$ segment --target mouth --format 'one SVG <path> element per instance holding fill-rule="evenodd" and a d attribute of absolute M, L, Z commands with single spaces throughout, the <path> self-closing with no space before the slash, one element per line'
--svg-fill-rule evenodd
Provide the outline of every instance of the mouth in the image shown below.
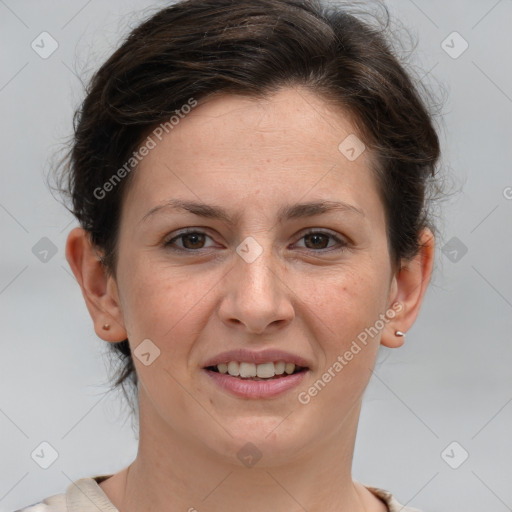
<path fill-rule="evenodd" d="M 246 399 L 257 399 L 276 398 L 288 393 L 306 380 L 312 370 L 310 361 L 302 356 L 276 348 L 269 348 L 259 351 L 238 348 L 219 354 L 204 362 L 202 367 L 203 371 L 215 388 L 236 397 Z"/>
<path fill-rule="evenodd" d="M 289 392 L 303 382 L 309 372 L 309 368 L 295 365 L 291 363 L 287 364 L 281 361 L 276 363 L 265 363 L 257 365 L 250 363 L 239 363 L 233 362 L 204 367 L 203 370 L 212 383 L 219 389 L 241 399 L 274 399 Z"/>

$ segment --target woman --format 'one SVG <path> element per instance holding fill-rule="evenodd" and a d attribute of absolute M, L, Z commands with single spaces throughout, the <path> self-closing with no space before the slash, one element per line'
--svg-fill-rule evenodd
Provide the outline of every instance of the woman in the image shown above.
<path fill-rule="evenodd" d="M 419 311 L 433 269 L 434 231 L 428 213 L 427 194 L 434 183 L 439 144 L 432 118 L 411 80 L 379 31 L 343 10 L 306 0 L 186 0 L 165 8 L 137 27 L 94 76 L 75 123 L 75 137 L 63 175 L 72 200 L 72 210 L 82 226 L 69 233 L 65 255 L 80 285 L 97 334 L 126 360 L 118 385 L 137 384 L 140 436 L 137 458 L 119 473 L 83 478 L 26 511 L 239 511 L 408 511 L 387 491 L 352 481 L 351 465 L 361 404 L 380 346 L 400 348 Z"/>

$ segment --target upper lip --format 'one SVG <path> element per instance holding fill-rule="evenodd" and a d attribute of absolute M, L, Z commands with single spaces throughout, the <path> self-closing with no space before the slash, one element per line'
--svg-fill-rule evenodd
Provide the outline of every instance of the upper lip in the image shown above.
<path fill-rule="evenodd" d="M 203 364 L 203 368 L 214 366 L 223 363 L 227 363 L 231 361 L 252 363 L 257 364 L 272 362 L 282 361 L 295 364 L 297 366 L 310 368 L 310 363 L 302 357 L 292 353 L 277 349 L 268 349 L 257 351 L 240 348 L 238 349 L 223 352 L 209 359 Z"/>

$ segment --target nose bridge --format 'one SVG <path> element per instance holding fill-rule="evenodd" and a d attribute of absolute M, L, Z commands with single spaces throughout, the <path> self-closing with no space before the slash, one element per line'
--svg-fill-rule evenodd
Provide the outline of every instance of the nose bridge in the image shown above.
<path fill-rule="evenodd" d="M 283 284 L 281 276 L 283 267 L 273 247 L 272 236 L 255 235 L 246 237 L 236 249 L 236 256 L 233 269 L 228 278 L 228 283 L 220 310 L 223 320 L 244 324 L 249 331 L 256 332 L 262 332 L 268 325 L 292 319 L 293 313 L 293 308 L 288 296 L 287 287 Z"/>
<path fill-rule="evenodd" d="M 268 301 L 270 297 L 274 298 L 280 287 L 276 281 L 279 281 L 279 273 L 278 269 L 280 266 L 273 248 L 271 237 L 267 237 L 255 235 L 256 236 L 247 236 L 239 245 L 236 249 L 237 256 L 236 267 L 237 282 L 239 283 L 242 292 L 246 289 L 249 296 L 265 295 Z"/>

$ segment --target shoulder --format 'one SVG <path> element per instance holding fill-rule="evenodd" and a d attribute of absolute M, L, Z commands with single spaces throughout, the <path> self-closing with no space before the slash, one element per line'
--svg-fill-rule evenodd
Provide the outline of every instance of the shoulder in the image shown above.
<path fill-rule="evenodd" d="M 43 500 L 28 506 L 22 508 L 15 511 L 16 512 L 67 512 L 66 502 L 66 498 L 65 493 L 61 493 L 48 497 Z"/>
<path fill-rule="evenodd" d="M 48 497 L 38 502 L 17 510 L 14 512 L 97 512 L 98 509 L 104 512 L 118 512 L 98 484 L 98 483 L 112 475 L 102 475 L 90 478 L 83 478 L 76 481 L 69 485 L 65 493 L 57 494 Z M 371 486 L 365 485 L 366 488 L 386 504 L 390 512 L 422 512 L 417 509 L 403 506 L 397 501 L 389 491 Z"/>
<path fill-rule="evenodd" d="M 410 507 L 406 507 L 400 504 L 396 499 L 389 491 L 371 486 L 365 485 L 366 488 L 376 496 L 379 498 L 387 505 L 389 512 L 422 512 L 415 508 Z"/>
<path fill-rule="evenodd" d="M 96 512 L 100 510 L 103 512 L 118 512 L 114 505 L 110 501 L 98 483 L 112 475 L 99 475 L 99 476 L 83 478 L 77 480 L 69 485 L 64 493 L 52 495 L 40 501 L 14 511 L 17 512 Z"/>

